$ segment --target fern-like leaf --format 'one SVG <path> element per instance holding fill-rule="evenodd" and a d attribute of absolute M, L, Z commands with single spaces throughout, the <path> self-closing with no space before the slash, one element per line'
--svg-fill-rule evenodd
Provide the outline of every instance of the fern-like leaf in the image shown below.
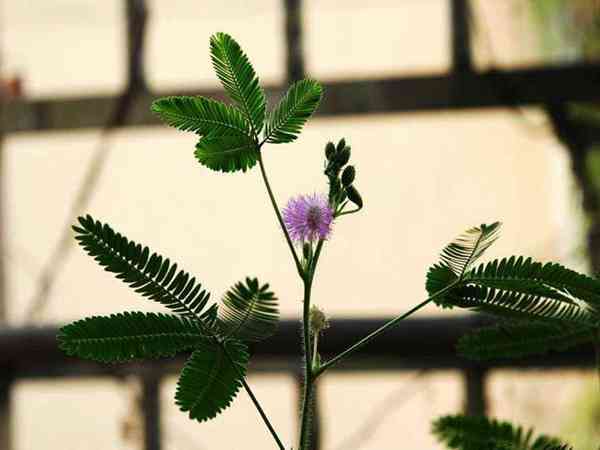
<path fill-rule="evenodd" d="M 594 329 L 590 327 L 563 323 L 551 323 L 532 321 L 523 321 L 498 324 L 481 328 L 462 336 L 458 342 L 457 349 L 460 354 L 474 360 L 484 360 L 521 357 L 536 354 L 544 354 L 550 351 L 562 351 L 574 346 L 593 341 L 594 337 Z"/>
<path fill-rule="evenodd" d="M 219 324 L 223 334 L 245 341 L 259 341 L 272 335 L 277 329 L 279 314 L 277 299 L 267 284 L 260 286 L 257 279 L 246 278 L 245 283 L 241 282 L 236 283 L 231 289 L 227 291 L 222 300 L 222 305 L 220 309 Z"/>
<path fill-rule="evenodd" d="M 250 124 L 238 109 L 214 100 L 202 97 L 179 96 L 161 98 L 153 102 L 152 109 L 167 124 L 183 131 L 191 131 L 203 136 L 222 136 L 226 135 L 245 136 L 251 139 Z"/>
<path fill-rule="evenodd" d="M 195 155 L 199 162 L 212 170 L 226 172 L 245 171 L 255 165 L 258 159 L 259 154 L 255 143 L 243 136 L 221 136 L 219 137 L 208 136 L 201 138 L 196 147 Z"/>
<path fill-rule="evenodd" d="M 321 99 L 323 90 L 320 84 L 313 80 L 306 79 L 297 82 L 292 85 L 284 96 L 274 110 L 269 113 L 266 126 L 265 137 L 266 142 L 278 144 L 292 142 L 297 138 L 303 126 L 316 109 Z"/>
<path fill-rule="evenodd" d="M 199 344 L 184 367 L 178 382 L 175 398 L 180 410 L 189 412 L 189 417 L 201 422 L 213 418 L 229 406 L 240 388 L 242 379 L 245 375 L 247 363 L 249 357 L 245 345 L 238 341 L 230 340 L 221 344 L 214 342 L 206 342 Z"/>
<path fill-rule="evenodd" d="M 477 284 L 504 289 L 522 290 L 526 293 L 550 296 L 562 301 L 575 303 L 584 301 L 589 308 L 595 310 L 600 314 L 600 281 L 566 268 L 556 263 L 548 263 L 544 264 L 522 256 L 517 257 L 513 256 L 480 265 L 477 269 L 468 274 L 466 278 Z M 538 289 L 536 293 L 533 289 Z"/>
<path fill-rule="evenodd" d="M 188 318 L 162 314 L 135 312 L 126 312 L 107 316 L 95 316 L 74 322 L 61 328 L 57 337 L 60 348 L 69 355 L 106 363 L 111 362 L 122 362 L 134 359 L 168 357 L 173 356 L 179 352 L 193 349 L 207 338 L 201 329 L 199 323 Z"/>
<path fill-rule="evenodd" d="M 265 115 L 266 101 L 264 92 L 260 86 L 258 78 L 248 58 L 239 45 L 232 37 L 224 33 L 217 33 L 210 38 L 210 49 L 213 66 L 227 93 L 238 105 L 252 124 L 253 133 L 256 138 L 262 129 Z"/>
<path fill-rule="evenodd" d="M 491 245 L 492 245 L 499 236 L 500 222 L 496 222 L 489 225 L 483 224 L 479 227 L 473 227 L 458 237 L 444 248 L 440 257 L 443 264 L 448 266 L 454 273 L 458 277 L 462 277 Z"/>
<path fill-rule="evenodd" d="M 433 425 L 433 434 L 450 448 L 460 450 L 543 450 L 550 449 L 563 445 L 559 439 L 542 435 L 533 440 L 533 430 L 525 431 L 522 427 L 513 425 L 508 422 L 494 420 L 483 417 L 474 417 L 459 415 L 453 416 L 444 416 L 436 420 Z"/>
<path fill-rule="evenodd" d="M 122 280 L 138 293 L 162 304 L 174 312 L 184 316 L 198 318 L 202 320 L 213 318 L 215 313 L 214 308 L 210 308 L 203 312 L 210 295 L 203 289 L 201 284 L 183 270 L 177 270 L 177 264 L 171 262 L 156 253 L 151 254 L 149 248 L 141 245 L 116 232 L 108 225 L 95 220 L 89 214 L 85 217 L 79 217 L 79 226 L 72 227 L 77 234 L 75 238 L 88 254 L 107 271 L 115 273 L 117 278 Z"/>

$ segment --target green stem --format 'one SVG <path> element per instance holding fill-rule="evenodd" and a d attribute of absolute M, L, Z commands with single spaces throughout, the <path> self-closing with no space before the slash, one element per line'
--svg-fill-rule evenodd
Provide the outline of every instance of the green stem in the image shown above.
<path fill-rule="evenodd" d="M 247 383 L 244 375 L 239 369 L 233 359 L 229 354 L 224 344 L 220 343 L 221 348 L 227 357 L 230 363 L 239 376 L 243 386 L 249 396 L 264 422 L 272 436 L 276 442 L 280 450 L 285 450 L 285 448 L 261 406 L 250 387 Z"/>
<path fill-rule="evenodd" d="M 274 196 L 267 176 L 262 158 L 262 154 L 259 146 L 258 155 L 258 160 L 263 180 L 265 184 L 272 205 L 277 217 L 278 221 L 286 239 L 289 248 L 291 252 L 299 274 L 302 277 L 304 277 L 304 272 L 301 264 L 295 249 L 283 220 L 278 206 Z"/>
<path fill-rule="evenodd" d="M 302 411 L 301 416 L 300 435 L 299 450 L 306 450 L 309 439 L 310 429 L 311 401 L 312 385 L 313 381 L 311 349 L 310 342 L 310 326 L 309 322 L 311 289 L 312 285 L 312 276 L 308 275 L 304 280 L 304 298 L 303 319 L 302 323 L 303 327 L 303 336 L 305 368 L 304 375 L 304 385 Z"/>
<path fill-rule="evenodd" d="M 421 303 L 402 315 L 388 322 L 356 343 L 321 366 L 314 375 L 315 379 L 325 371 L 349 356 L 367 344 L 372 340 L 388 329 L 392 327 L 402 320 L 406 318 L 425 306 L 432 301 L 452 289 L 459 281 L 455 281 L 434 294 Z"/>

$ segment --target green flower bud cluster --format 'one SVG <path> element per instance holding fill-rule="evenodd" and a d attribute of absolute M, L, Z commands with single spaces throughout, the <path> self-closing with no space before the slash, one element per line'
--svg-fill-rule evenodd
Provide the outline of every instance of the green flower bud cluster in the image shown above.
<path fill-rule="evenodd" d="M 363 201 L 358 191 L 353 184 L 356 176 L 356 171 L 355 167 L 351 165 L 347 165 L 350 160 L 351 154 L 351 147 L 347 145 L 343 137 L 336 146 L 331 142 L 327 143 L 325 150 L 326 161 L 324 174 L 328 177 L 329 185 L 329 203 L 336 212 L 339 206 L 347 200 L 355 204 L 359 209 L 363 207 Z"/>

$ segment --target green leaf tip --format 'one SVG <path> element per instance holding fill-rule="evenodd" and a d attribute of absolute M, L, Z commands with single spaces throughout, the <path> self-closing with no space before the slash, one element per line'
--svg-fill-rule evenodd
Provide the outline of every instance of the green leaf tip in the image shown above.
<path fill-rule="evenodd" d="M 219 326 L 223 334 L 245 341 L 254 342 L 264 339 L 272 335 L 277 329 L 279 318 L 278 302 L 273 292 L 269 290 L 269 284 L 260 285 L 256 278 L 246 278 L 245 282 L 238 282 L 224 294 L 219 312 Z"/>
<path fill-rule="evenodd" d="M 263 127 L 266 107 L 265 93 L 259 84 L 259 80 L 248 58 L 239 45 L 231 36 L 225 33 L 219 32 L 210 37 L 210 50 L 213 67 L 225 90 L 230 97 L 237 105 L 252 125 L 253 136 L 257 138 Z"/>
<path fill-rule="evenodd" d="M 203 136 L 209 135 L 214 137 L 230 135 L 239 136 L 245 136 L 250 140 L 252 136 L 250 123 L 237 108 L 205 97 L 181 96 L 173 96 L 156 99 L 153 103 L 151 108 L 165 123 L 182 131 L 190 131 Z"/>
<path fill-rule="evenodd" d="M 556 438 L 544 435 L 540 435 L 533 440 L 534 433 L 532 429 L 528 430 L 505 421 L 500 421 L 484 417 L 459 415 L 449 415 L 438 418 L 433 424 L 432 431 L 439 441 L 447 445 L 449 449 L 464 450 L 557 450 L 570 448 Z"/>
<path fill-rule="evenodd" d="M 106 363 L 113 363 L 129 361 L 133 359 L 171 357 L 180 352 L 191 350 L 207 339 L 200 327 L 199 323 L 188 318 L 162 314 L 137 312 L 126 312 L 107 316 L 95 316 L 76 321 L 61 328 L 57 337 L 59 347 L 68 355 Z"/>
<path fill-rule="evenodd" d="M 457 276 L 461 277 L 465 272 L 469 270 L 472 266 L 495 241 L 499 236 L 499 231 L 501 226 L 501 222 L 495 222 L 489 225 L 483 224 L 478 227 L 473 227 L 462 234 L 444 248 L 440 256 L 441 262 L 450 268 Z"/>
<path fill-rule="evenodd" d="M 149 248 L 130 240 L 123 235 L 113 230 L 108 224 L 104 224 L 88 215 L 78 219 L 80 224 L 74 227 L 76 234 L 75 238 L 83 248 L 96 262 L 132 288 L 139 294 L 150 299 L 158 302 L 180 315 L 195 318 L 206 322 L 214 316 L 214 309 L 206 308 L 210 295 L 196 279 L 183 270 L 179 270 L 176 264 L 156 253 L 151 253 Z"/>
<path fill-rule="evenodd" d="M 269 113 L 265 130 L 265 142 L 278 144 L 291 142 L 297 139 L 305 123 L 314 112 L 320 103 L 323 91 L 322 87 L 318 82 L 309 79 L 305 79 L 297 82 L 292 85 L 284 96 L 274 110 Z"/>
<path fill-rule="evenodd" d="M 196 159 L 203 165 L 211 170 L 225 172 L 235 172 L 240 171 L 245 172 L 256 165 L 259 156 L 259 152 L 256 144 L 243 136 L 221 136 L 219 137 L 205 136 L 197 143 L 195 153 Z"/>
<path fill-rule="evenodd" d="M 189 413 L 189 417 L 201 422 L 214 418 L 231 404 L 242 384 L 242 380 L 245 375 L 249 357 L 245 345 L 238 341 L 228 340 L 221 344 L 213 342 L 204 342 L 199 344 L 185 365 L 179 378 L 175 397 L 176 403 L 182 411 Z"/>

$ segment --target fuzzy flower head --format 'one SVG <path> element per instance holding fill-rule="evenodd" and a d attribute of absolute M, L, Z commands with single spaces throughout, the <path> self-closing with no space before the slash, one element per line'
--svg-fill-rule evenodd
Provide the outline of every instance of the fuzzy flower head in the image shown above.
<path fill-rule="evenodd" d="M 303 195 L 290 199 L 283 211 L 283 219 L 286 227 L 292 239 L 297 242 L 314 241 L 318 239 L 325 239 L 330 235 L 333 218 L 333 212 L 328 203 L 327 197 L 317 194 L 311 195 Z"/>

